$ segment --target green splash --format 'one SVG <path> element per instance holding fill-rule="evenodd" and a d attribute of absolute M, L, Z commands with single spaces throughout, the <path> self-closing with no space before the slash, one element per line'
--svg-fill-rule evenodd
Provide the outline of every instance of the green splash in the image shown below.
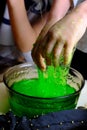
<path fill-rule="evenodd" d="M 42 71 L 38 69 L 38 77 L 40 78 L 36 79 L 29 79 L 31 80 L 25 79 L 18 82 L 16 82 L 12 85 L 12 89 L 22 94 L 29 96 L 40 97 L 45 98 L 49 98 L 61 96 L 64 96 L 75 92 L 75 89 L 69 85 L 67 83 L 67 77 L 69 69 L 69 68 L 62 66 L 56 68 L 52 66 L 48 66 L 48 67 L 46 72 L 42 72 Z"/>

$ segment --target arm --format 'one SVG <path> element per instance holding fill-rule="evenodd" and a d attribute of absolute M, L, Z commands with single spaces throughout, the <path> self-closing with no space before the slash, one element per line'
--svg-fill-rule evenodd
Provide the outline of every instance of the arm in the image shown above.
<path fill-rule="evenodd" d="M 38 22 L 32 26 L 31 25 L 28 20 L 24 4 L 24 0 L 7 0 L 7 2 L 9 10 L 10 17 L 14 38 L 18 47 L 22 52 L 26 52 L 32 49 L 32 47 L 33 43 L 37 40 L 36 39 L 44 25 L 46 21 L 47 17 L 46 15 L 42 20 L 38 20 Z M 53 3 L 53 5 L 51 11 L 49 13 L 47 23 L 49 23 L 49 26 L 45 26 L 48 27 L 52 26 L 52 24 L 65 15 L 65 14 L 69 8 L 70 6 L 70 0 L 65 0 L 66 4 L 64 4 L 64 2 L 60 0 L 54 0 Z M 66 5 L 68 6 L 65 6 Z"/>
<path fill-rule="evenodd" d="M 33 25 L 32 27 L 28 19 L 25 8 L 24 1 L 25 0 L 7 0 L 8 7 L 9 11 L 11 24 L 14 37 L 17 47 L 18 45 L 19 50 L 23 52 L 27 52 L 31 50 L 34 42 L 35 42 L 36 39 L 39 33 L 44 25 L 46 20 L 46 15 L 44 20 L 43 18 L 43 22 L 42 20 L 37 21 L 36 26 L 35 24 L 33 28 Z"/>
<path fill-rule="evenodd" d="M 65 15 L 68 11 L 71 5 L 71 0 L 54 0 L 53 3 L 53 4 L 49 13 L 47 23 L 48 21 L 50 25 L 51 23 L 51 26 L 56 22 L 61 19 L 61 18 L 65 16 Z"/>
<path fill-rule="evenodd" d="M 38 38 L 34 47 L 32 51 L 32 55 L 33 59 L 40 69 L 45 70 L 47 65 L 52 64 L 55 66 L 57 66 L 59 62 L 60 57 L 63 51 L 64 60 L 64 64 L 70 64 L 72 56 L 72 53 L 74 48 L 78 42 L 84 34 L 87 26 L 87 0 L 84 1 L 84 2 L 80 4 L 68 14 L 55 24 L 51 27 L 46 35 L 47 36 L 40 37 Z"/>
<path fill-rule="evenodd" d="M 48 16 L 47 21 L 42 31 L 43 33 L 40 34 L 42 38 L 45 34 L 46 36 L 46 34 L 50 27 L 58 21 L 65 16 L 68 11 L 70 7 L 73 3 L 72 0 L 53 0 L 53 3 L 50 11 L 49 12 Z"/>
<path fill-rule="evenodd" d="M 36 34 L 33 29 L 28 20 L 24 4 L 24 0 L 7 0 L 8 7 L 10 16 L 11 23 L 12 29 L 14 36 L 15 42 L 16 40 L 17 45 L 22 52 L 23 50 L 23 52 L 31 50 L 33 42 L 34 43 L 36 39 Z"/>

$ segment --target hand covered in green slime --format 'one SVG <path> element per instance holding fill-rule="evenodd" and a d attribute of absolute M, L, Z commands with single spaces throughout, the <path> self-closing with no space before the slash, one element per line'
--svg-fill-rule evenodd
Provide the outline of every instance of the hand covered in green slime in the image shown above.
<path fill-rule="evenodd" d="M 85 32 L 87 24 L 87 21 L 85 16 L 81 11 L 80 6 L 78 6 L 78 7 L 74 9 L 63 18 L 50 28 L 48 32 L 44 35 L 45 30 L 43 29 L 36 42 L 34 45 L 32 52 L 32 57 L 34 61 L 41 70 L 46 70 L 47 65 L 51 65 L 58 66 L 61 54 L 63 55 L 64 59 L 64 63 L 65 65 L 70 63 L 71 62 L 73 50 L 76 46 L 76 45 L 81 38 Z"/>

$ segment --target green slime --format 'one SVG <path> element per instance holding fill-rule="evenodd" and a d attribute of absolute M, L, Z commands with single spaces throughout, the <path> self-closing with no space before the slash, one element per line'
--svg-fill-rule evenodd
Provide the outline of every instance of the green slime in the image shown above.
<path fill-rule="evenodd" d="M 30 118 L 34 118 L 38 116 L 36 115 L 40 115 L 52 112 L 54 112 L 62 110 L 75 108 L 76 104 L 76 101 L 78 97 L 74 96 L 71 96 L 67 98 L 54 98 L 57 97 L 64 96 L 75 92 L 76 90 L 72 87 L 67 84 L 67 77 L 69 69 L 69 68 L 62 66 L 55 68 L 53 66 L 49 66 L 46 72 L 42 72 L 42 71 L 38 69 L 38 78 L 30 79 L 25 79 L 14 83 L 11 88 L 16 91 L 22 94 L 24 94 L 23 95 L 19 95 L 18 93 L 11 92 L 10 101 L 11 108 L 15 115 L 16 114 L 18 116 L 22 116 L 24 115 Z M 30 97 L 31 96 L 36 97 L 34 98 Z M 23 96 L 25 95 L 28 95 L 26 96 Z M 39 98 L 36 98 L 37 96 Z"/>
<path fill-rule="evenodd" d="M 40 97 L 45 98 L 49 98 L 61 96 L 64 96 L 75 92 L 75 89 L 69 85 L 67 83 L 67 77 L 69 69 L 69 68 L 63 66 L 59 67 L 56 68 L 52 66 L 48 66 L 47 70 L 46 72 L 42 72 L 42 71 L 38 69 L 38 77 L 40 78 L 34 79 L 25 79 L 18 82 L 16 82 L 13 84 L 11 88 L 16 91 L 22 94 L 29 96 Z"/>

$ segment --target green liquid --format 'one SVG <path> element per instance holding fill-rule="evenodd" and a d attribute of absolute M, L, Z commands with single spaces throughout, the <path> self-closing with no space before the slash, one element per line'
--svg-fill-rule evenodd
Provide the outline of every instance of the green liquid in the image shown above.
<path fill-rule="evenodd" d="M 21 97 L 16 93 L 13 92 L 10 99 L 11 107 L 15 114 L 19 116 L 25 115 L 31 118 L 37 115 L 45 114 L 46 113 L 53 112 L 61 110 L 74 108 L 76 105 L 76 99 L 75 97 L 71 97 L 71 99 L 68 99 L 62 98 L 58 100 L 56 99 L 50 100 L 50 98 L 53 98 L 63 96 L 74 93 L 76 91 L 74 88 L 67 84 L 67 76 L 69 69 L 62 66 L 63 67 L 54 68 L 53 66 L 49 66 L 46 72 L 41 72 L 43 71 L 38 70 L 38 77 L 40 78 L 34 79 L 25 79 L 18 82 L 16 82 L 12 85 L 11 89 L 15 90 L 15 91 L 20 93 L 22 94 Z M 37 98 L 33 98 L 29 97 L 27 98 L 28 95 L 29 96 L 38 97 L 38 100 Z M 25 97 L 22 95 L 27 95 Z M 48 99 L 45 99 L 46 98 Z"/>
<path fill-rule="evenodd" d="M 55 68 L 52 66 L 48 68 L 46 72 L 43 72 L 39 70 L 38 69 L 39 77 L 38 79 L 29 79 L 31 80 L 25 79 L 18 82 L 16 82 L 12 85 L 12 89 L 20 93 L 25 95 L 30 96 L 45 98 L 49 98 L 61 96 L 64 96 L 75 92 L 75 89 L 69 85 L 67 83 L 67 69 L 64 68 L 64 69 L 60 67 L 56 68 Z"/>

